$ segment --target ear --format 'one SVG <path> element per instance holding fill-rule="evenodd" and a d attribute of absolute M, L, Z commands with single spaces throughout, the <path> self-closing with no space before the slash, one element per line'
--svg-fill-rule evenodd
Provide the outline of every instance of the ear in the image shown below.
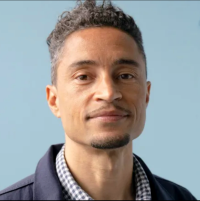
<path fill-rule="evenodd" d="M 147 89 L 146 92 L 146 107 L 148 107 L 149 102 L 150 98 L 151 84 L 151 83 L 149 80 L 146 84 Z"/>
<path fill-rule="evenodd" d="M 57 91 L 56 87 L 54 86 L 49 85 L 47 86 L 46 87 L 46 98 L 49 106 L 53 114 L 58 118 L 60 118 L 59 100 L 58 98 Z"/>

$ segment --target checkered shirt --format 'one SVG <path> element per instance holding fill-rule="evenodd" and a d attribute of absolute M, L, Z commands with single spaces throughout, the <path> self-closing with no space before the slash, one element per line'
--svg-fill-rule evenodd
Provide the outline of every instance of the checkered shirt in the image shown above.
<path fill-rule="evenodd" d="M 70 172 L 65 161 L 65 145 L 64 145 L 61 150 L 58 154 L 56 158 L 56 169 L 60 182 L 61 182 L 63 195 L 65 200 L 93 200 L 77 183 Z M 152 199 L 151 195 L 151 191 L 149 181 L 144 170 L 139 162 L 135 156 L 134 157 L 134 172 L 135 184 L 136 196 L 136 200 L 150 200 Z"/>

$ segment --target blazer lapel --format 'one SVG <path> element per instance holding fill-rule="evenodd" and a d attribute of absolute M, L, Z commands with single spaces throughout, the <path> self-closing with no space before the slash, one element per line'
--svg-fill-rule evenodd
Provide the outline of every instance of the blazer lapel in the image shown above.
<path fill-rule="evenodd" d="M 155 177 L 151 172 L 147 166 L 141 158 L 134 154 L 139 161 L 142 166 L 144 170 L 145 171 L 150 183 L 152 198 L 152 200 L 174 200 L 174 198 L 172 198 L 172 197 L 160 183 L 159 184 Z"/>
<path fill-rule="evenodd" d="M 50 148 L 44 156 L 39 162 L 36 169 L 35 176 L 35 180 L 33 190 L 33 200 L 64 200 L 62 192 L 62 188 L 61 184 L 57 175 L 55 164 L 56 157 L 62 146 L 63 145 L 57 145 L 55 146 L 51 146 Z"/>

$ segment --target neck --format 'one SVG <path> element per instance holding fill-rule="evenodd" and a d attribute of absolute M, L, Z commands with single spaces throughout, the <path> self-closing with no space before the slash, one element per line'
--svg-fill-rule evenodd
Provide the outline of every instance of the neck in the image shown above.
<path fill-rule="evenodd" d="M 70 140 L 71 139 L 66 139 L 65 156 L 66 161 L 71 173 L 76 181 L 83 190 L 95 200 L 132 200 L 135 198 L 133 196 L 135 192 L 133 192 L 132 184 L 133 168 L 133 164 L 132 143 L 130 143 L 125 147 L 113 150 L 98 150 L 91 147 L 87 147 L 76 143 Z"/>

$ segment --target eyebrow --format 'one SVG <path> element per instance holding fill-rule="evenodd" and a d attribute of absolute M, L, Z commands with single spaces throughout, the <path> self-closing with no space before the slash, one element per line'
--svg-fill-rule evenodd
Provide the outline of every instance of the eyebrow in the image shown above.
<path fill-rule="evenodd" d="M 126 59 L 122 58 L 120 59 L 119 59 L 113 62 L 112 66 L 123 65 L 128 65 L 136 67 L 139 67 L 140 66 L 139 63 L 134 60 L 130 59 Z M 72 63 L 69 67 L 71 68 L 75 68 L 80 67 L 86 65 L 94 66 L 98 66 L 98 63 L 96 61 L 92 60 L 83 60 L 76 62 Z"/>
<path fill-rule="evenodd" d="M 122 64 L 129 65 L 136 67 L 139 67 L 139 63 L 134 60 L 130 59 L 126 59 L 120 58 L 122 59 L 116 60 L 113 64 L 113 66 L 120 65 L 124 65 Z"/>

